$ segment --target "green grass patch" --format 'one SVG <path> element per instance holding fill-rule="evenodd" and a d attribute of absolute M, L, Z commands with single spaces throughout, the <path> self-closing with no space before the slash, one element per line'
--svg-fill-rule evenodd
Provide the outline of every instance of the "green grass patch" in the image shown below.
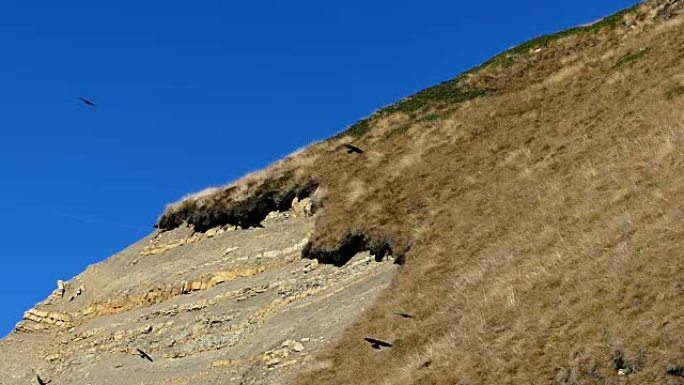
<path fill-rule="evenodd" d="M 614 28 L 623 22 L 625 16 L 635 11 L 640 4 L 637 4 L 592 24 L 573 28 L 555 33 L 538 37 L 523 43 L 492 58 L 470 72 L 474 72 L 490 66 L 499 66 L 506 67 L 514 64 L 519 56 L 529 53 L 529 51 L 539 48 L 544 48 L 553 42 L 569 36 L 595 34 L 601 31 Z"/>
<path fill-rule="evenodd" d="M 408 123 L 396 127 L 387 133 L 386 137 L 389 138 L 394 136 L 401 135 L 408 131 L 411 127 L 413 123 Z"/>
<path fill-rule="evenodd" d="M 346 135 L 350 135 L 356 137 L 361 137 L 367 133 L 371 128 L 371 123 L 372 117 L 368 117 L 358 121 L 336 136 L 335 139 Z"/>
<path fill-rule="evenodd" d="M 434 122 L 438 120 L 442 117 L 442 115 L 438 113 L 432 113 L 427 115 L 426 115 L 418 119 L 417 122 Z"/>
<path fill-rule="evenodd" d="M 446 81 L 436 86 L 424 90 L 412 96 L 406 98 L 380 111 L 381 114 L 390 114 L 400 112 L 407 114 L 413 118 L 427 107 L 461 103 L 470 100 L 485 96 L 488 92 L 484 90 L 473 90 L 464 88 L 461 84 L 462 77 Z"/>
<path fill-rule="evenodd" d="M 633 63 L 640 60 L 641 59 L 650 52 L 650 48 L 645 48 L 633 54 L 629 54 L 624 56 L 617 61 L 615 65 L 616 68 L 619 68 L 625 65 Z"/>
<path fill-rule="evenodd" d="M 451 104 L 456 104 L 488 95 L 496 91 L 490 90 L 467 89 L 463 86 L 461 81 L 465 76 L 490 66 L 509 66 L 514 64 L 521 55 L 527 54 L 531 50 L 545 47 L 555 41 L 569 36 L 595 34 L 601 31 L 614 28 L 624 21 L 625 15 L 634 12 L 640 4 L 634 6 L 607 17 L 595 23 L 570 29 L 536 38 L 521 44 L 496 56 L 477 67 L 472 69 L 457 77 L 419 92 L 379 111 L 370 117 L 358 121 L 339 134 L 335 138 L 350 135 L 358 138 L 363 136 L 372 129 L 374 121 L 394 113 L 405 113 L 413 120 L 428 107 L 438 107 Z M 636 61 L 647 52 L 641 52 L 638 57 L 626 59 L 624 60 Z"/>
<path fill-rule="evenodd" d="M 371 130 L 375 120 L 380 119 L 395 113 L 405 113 L 412 119 L 417 118 L 420 113 L 431 107 L 436 107 L 461 103 L 470 100 L 485 96 L 491 92 L 480 90 L 471 90 L 464 88 L 461 84 L 462 77 L 447 81 L 419 92 L 402 100 L 395 104 L 382 109 L 370 117 L 358 121 L 336 136 L 339 137 L 346 135 L 350 135 L 356 137 L 361 137 Z M 421 119 L 431 119 L 435 120 L 440 117 L 436 114 L 430 114 Z"/>

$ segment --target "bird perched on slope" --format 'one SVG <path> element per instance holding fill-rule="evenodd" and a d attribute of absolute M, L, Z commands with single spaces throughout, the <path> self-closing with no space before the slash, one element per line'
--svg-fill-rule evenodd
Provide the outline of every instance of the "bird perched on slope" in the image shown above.
<path fill-rule="evenodd" d="M 400 316 L 405 319 L 410 319 L 414 318 L 414 316 L 408 313 L 402 312 L 394 312 L 394 314 Z"/>
<path fill-rule="evenodd" d="M 79 97 L 79 100 L 85 104 L 87 106 L 92 107 L 96 107 L 96 105 L 91 101 L 85 98 L 81 97 Z"/>
<path fill-rule="evenodd" d="M 344 144 L 344 147 L 347 148 L 347 153 L 350 154 L 355 153 L 359 154 L 363 154 L 365 152 L 359 148 L 350 144 Z"/>
<path fill-rule="evenodd" d="M 139 356 L 142 358 L 147 360 L 151 362 L 154 362 L 153 358 L 145 352 L 142 350 L 138 348 L 136 348 L 137 351 Z"/>
<path fill-rule="evenodd" d="M 31 367 L 31 370 L 34 375 L 35 375 L 37 383 L 40 385 L 46 385 L 51 383 L 52 381 L 53 380 L 48 380 L 46 381 L 41 378 L 40 375 L 38 375 L 33 367 Z"/>
<path fill-rule="evenodd" d="M 371 346 L 373 349 L 380 350 L 383 348 L 391 348 L 392 344 L 389 343 L 381 340 L 367 337 L 363 339 L 372 345 Z"/>
<path fill-rule="evenodd" d="M 666 373 L 671 376 L 684 377 L 684 366 L 682 365 L 668 365 L 666 369 Z"/>

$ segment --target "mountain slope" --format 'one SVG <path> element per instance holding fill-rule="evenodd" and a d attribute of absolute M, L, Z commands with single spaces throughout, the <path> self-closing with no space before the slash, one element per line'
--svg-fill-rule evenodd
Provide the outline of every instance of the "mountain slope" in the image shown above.
<path fill-rule="evenodd" d="M 168 208 L 158 222 L 159 238 L 185 231 L 199 234 L 237 227 L 236 235 L 268 230 L 274 214 L 311 200 L 315 216 L 300 255 L 346 269 L 355 266 L 359 252 L 370 252 L 380 264 L 367 263 L 365 278 L 374 292 L 392 275 L 384 257 L 392 256 L 401 266 L 395 278 L 370 309 L 360 312 L 373 298 L 345 285 L 350 301 L 366 299 L 330 332 L 339 339 L 296 366 L 298 384 L 353 383 L 559 383 L 680 383 L 676 365 L 684 365 L 680 334 L 684 321 L 682 245 L 684 136 L 684 0 L 650 1 L 593 25 L 534 40 L 497 57 L 470 72 L 397 103 L 352 126 L 338 137 L 316 144 L 236 183 L 192 196 Z M 20 338 L 44 343 L 45 331 L 26 334 L 21 330 L 0 346 L 24 348 Z M 235 381 L 284 381 L 284 377 L 251 376 L 238 372 Z M 392 349 L 372 350 L 364 336 L 392 342 Z M 181 257 L 162 247 L 160 253 L 171 262 L 198 256 L 192 252 Z M 125 288 L 99 288 L 100 277 L 92 285 L 109 295 Z M 359 147 L 364 153 L 346 153 L 345 142 Z M 97 299 L 85 296 L 75 299 L 88 307 Z M 195 378 L 230 383 L 219 375 Z M 131 337 L 127 350 L 143 340 L 147 337 Z M 47 363 L 43 369 L 57 373 L 56 364 Z M 267 229 L 246 230 L 264 223 Z M 269 349 L 282 342 L 271 340 Z M 152 263 L 140 271 L 155 269 Z M 209 289 L 224 290 L 224 284 Z"/>

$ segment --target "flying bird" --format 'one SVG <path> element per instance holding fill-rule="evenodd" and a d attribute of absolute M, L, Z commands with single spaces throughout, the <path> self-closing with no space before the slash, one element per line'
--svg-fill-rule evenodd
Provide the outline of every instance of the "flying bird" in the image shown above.
<path fill-rule="evenodd" d="M 383 348 L 391 348 L 392 346 L 393 345 L 389 343 L 384 341 L 366 337 L 366 338 L 363 339 L 372 345 L 371 346 L 373 349 L 380 350 Z"/>
<path fill-rule="evenodd" d="M 33 367 L 31 367 L 31 372 L 34 374 L 39 385 L 46 385 L 51 383 L 53 381 L 51 380 L 46 381 L 41 378 L 40 375 L 38 375 Z"/>
<path fill-rule="evenodd" d="M 402 312 L 396 312 L 393 314 L 400 316 L 405 319 L 409 319 L 414 318 L 414 316 L 408 313 Z"/>
<path fill-rule="evenodd" d="M 145 352 L 142 350 L 138 348 L 136 348 L 137 351 L 139 356 L 142 358 L 147 360 L 151 362 L 154 362 L 153 358 Z"/>
<path fill-rule="evenodd" d="M 96 105 L 91 101 L 85 98 L 81 97 L 78 99 L 86 105 L 90 107 L 96 107 Z"/>
<path fill-rule="evenodd" d="M 359 148 L 350 144 L 344 144 L 344 147 L 347 148 L 347 153 L 350 154 L 355 153 L 359 154 L 363 154 L 365 152 Z"/>

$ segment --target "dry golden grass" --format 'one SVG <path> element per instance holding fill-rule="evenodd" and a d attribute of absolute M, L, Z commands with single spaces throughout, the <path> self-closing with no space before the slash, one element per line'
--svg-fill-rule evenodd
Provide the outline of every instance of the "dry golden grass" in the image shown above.
<path fill-rule="evenodd" d="M 406 263 L 389 291 L 345 335 L 339 344 L 330 348 L 299 377 L 297 384 L 669 384 L 684 383 L 665 374 L 666 365 L 684 363 L 681 332 L 684 328 L 684 199 L 684 93 L 672 93 L 684 80 L 684 15 L 668 19 L 651 10 L 672 10 L 680 1 L 649 1 L 641 11 L 613 29 L 555 40 L 536 53 L 524 54 L 509 65 L 486 67 L 467 76 L 467 85 L 497 92 L 488 96 L 407 116 L 386 117 L 361 139 L 341 138 L 318 144 L 278 164 L 255 178 L 276 175 L 292 169 L 321 183 L 323 209 L 318 212 L 313 242 L 333 246 L 350 230 L 389 236 L 399 248 L 411 244 Z M 622 378 L 611 365 L 617 350 L 636 371 Z M 394 348 L 378 353 L 362 341 L 366 335 L 394 342 Z M 338 145 L 352 141 L 367 151 L 363 156 L 347 155 Z M 648 47 L 648 54 L 616 67 L 619 59 Z M 393 314 L 400 309 L 416 316 L 407 320 Z"/>
<path fill-rule="evenodd" d="M 366 182 L 369 193 L 351 208 L 338 204 L 340 187 L 333 178 L 336 167 L 320 167 L 317 174 L 328 189 L 325 215 L 319 217 L 316 232 L 323 242 L 350 228 L 384 232 L 414 243 L 406 263 L 391 290 L 346 335 L 342 342 L 318 359 L 327 365 L 302 374 L 298 384 L 354 383 L 415 384 L 447 383 L 490 384 L 679 383 L 665 373 L 666 366 L 684 361 L 679 331 L 684 327 L 683 264 L 682 255 L 684 205 L 682 201 L 684 154 L 684 97 L 668 101 L 664 94 L 672 81 L 678 85 L 682 75 L 684 32 L 677 20 L 654 27 L 644 26 L 641 32 L 606 34 L 591 48 L 574 38 L 570 43 L 581 47 L 581 54 L 565 53 L 571 49 L 561 45 L 548 48 L 543 57 L 502 70 L 486 82 L 505 92 L 450 109 L 429 126 L 415 124 L 402 135 L 365 138 L 367 144 L 387 157 L 370 168 L 357 158 L 328 154 L 339 170 Z M 635 47 L 650 46 L 651 53 L 638 62 L 614 70 L 615 62 Z M 610 364 L 617 350 L 639 371 L 621 379 Z M 387 352 L 374 352 L 360 339 L 367 335 L 394 341 L 396 347 Z M 408 321 L 393 314 L 398 308 L 417 316 Z"/>

